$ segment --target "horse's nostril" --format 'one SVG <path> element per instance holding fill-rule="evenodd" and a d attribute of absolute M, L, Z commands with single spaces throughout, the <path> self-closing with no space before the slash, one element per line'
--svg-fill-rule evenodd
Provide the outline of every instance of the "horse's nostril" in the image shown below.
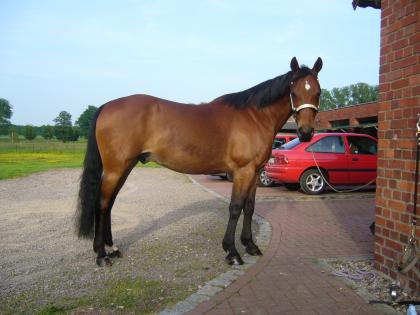
<path fill-rule="evenodd" d="M 314 129 L 310 127 L 299 127 L 297 131 L 297 134 L 299 138 L 302 142 L 307 142 L 311 140 L 313 135 Z"/>

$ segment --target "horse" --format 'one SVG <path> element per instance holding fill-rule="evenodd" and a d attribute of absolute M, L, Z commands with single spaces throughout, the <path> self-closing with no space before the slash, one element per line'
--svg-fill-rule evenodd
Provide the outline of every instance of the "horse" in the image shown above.
<path fill-rule="evenodd" d="M 111 228 L 111 210 L 118 193 L 133 168 L 138 162 L 145 163 L 152 161 L 177 172 L 192 174 L 204 174 L 229 173 L 233 175 L 233 185 L 229 207 L 229 218 L 222 244 L 223 250 L 227 253 L 226 262 L 230 265 L 244 263 L 235 246 L 235 234 L 237 223 L 242 211 L 244 215 L 241 242 L 250 256 L 263 255 L 253 239 L 251 226 L 255 202 L 257 170 L 264 166 L 271 154 L 271 146 L 277 132 L 293 114 L 297 124 L 297 135 L 301 141 L 310 141 L 314 132 L 314 121 L 318 108 L 321 89 L 317 77 L 323 63 L 321 58 L 317 59 L 312 68 L 300 66 L 295 56 L 290 63 L 291 70 L 284 74 L 261 83 L 244 91 L 223 95 L 206 104 L 198 105 L 179 103 L 144 94 L 133 95 L 113 100 L 100 107 L 95 114 L 92 121 L 81 178 L 76 215 L 76 227 L 79 238 L 93 238 L 93 250 L 97 253 L 96 264 L 101 267 L 112 264 L 111 258 L 122 257 L 122 253 L 113 243 Z"/>

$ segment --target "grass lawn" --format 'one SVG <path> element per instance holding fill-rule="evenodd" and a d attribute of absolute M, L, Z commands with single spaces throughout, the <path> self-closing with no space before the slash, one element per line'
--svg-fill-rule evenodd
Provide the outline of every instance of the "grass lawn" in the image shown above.
<path fill-rule="evenodd" d="M 19 177 L 29 175 L 33 173 L 54 169 L 65 168 L 73 168 L 82 167 L 85 152 L 44 152 L 40 153 L 34 152 L 7 152 L 9 153 L 0 152 L 0 180 L 5 179 Z M 160 167 L 155 163 L 151 162 L 144 165 L 138 162 L 138 167 Z"/>
<path fill-rule="evenodd" d="M 37 172 L 60 168 L 70 168 L 81 167 L 83 162 L 84 156 L 83 152 L 72 153 L 68 152 L 58 153 L 53 152 L 35 153 L 27 153 L 15 152 L 3 153 L 0 153 L 0 179 L 4 179 L 25 176 Z"/>
<path fill-rule="evenodd" d="M 0 138 L 0 180 L 5 179 L 24 176 L 34 173 L 53 169 L 66 168 L 73 168 L 82 167 L 85 153 L 86 141 L 82 140 L 64 143 L 56 140 L 51 140 L 47 141 L 41 138 L 30 141 L 21 139 L 16 143 L 11 143 L 7 138 Z M 158 164 L 152 162 L 144 165 L 138 163 L 137 167 L 159 167 Z"/>

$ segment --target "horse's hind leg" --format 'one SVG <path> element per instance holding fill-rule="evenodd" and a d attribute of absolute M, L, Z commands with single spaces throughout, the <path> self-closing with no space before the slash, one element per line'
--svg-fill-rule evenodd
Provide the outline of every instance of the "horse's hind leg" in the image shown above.
<path fill-rule="evenodd" d="M 262 255 L 261 251 L 255 244 L 253 240 L 252 233 L 252 219 L 254 211 L 255 204 L 256 182 L 254 186 L 248 196 L 247 200 L 245 201 L 243 226 L 241 236 L 241 243 L 245 246 L 247 253 L 253 256 Z"/>
<path fill-rule="evenodd" d="M 128 175 L 134 166 L 135 162 L 122 165 L 118 167 L 114 166 L 111 170 L 104 167 L 104 170 L 101 185 L 101 191 L 100 208 L 99 212 L 96 216 L 95 227 L 95 234 L 93 247 L 95 252 L 97 253 L 97 257 L 96 261 L 99 266 L 111 265 L 110 257 L 122 257 L 121 253 L 117 247 L 113 244 L 111 228 L 111 210 L 118 192 L 124 183 Z M 106 252 L 105 244 L 110 252 L 110 254 Z"/>
<path fill-rule="evenodd" d="M 121 188 L 124 184 L 128 176 L 134 167 L 138 162 L 135 160 L 129 164 L 122 176 L 121 176 L 117 186 L 114 191 L 112 198 L 109 203 L 108 207 L 109 211 L 105 211 L 104 224 L 104 238 L 105 248 L 109 257 L 112 258 L 116 257 L 121 259 L 122 255 L 121 250 L 116 246 L 114 246 L 112 234 L 111 223 L 111 211 L 116 197 Z"/>

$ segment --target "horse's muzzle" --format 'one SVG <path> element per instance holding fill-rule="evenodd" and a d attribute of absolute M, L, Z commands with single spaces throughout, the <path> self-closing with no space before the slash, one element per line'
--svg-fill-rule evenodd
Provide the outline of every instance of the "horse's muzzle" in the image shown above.
<path fill-rule="evenodd" d="M 301 127 L 297 129 L 297 133 L 298 137 L 301 142 L 309 142 L 312 138 L 314 133 L 314 129 L 312 128 Z"/>

